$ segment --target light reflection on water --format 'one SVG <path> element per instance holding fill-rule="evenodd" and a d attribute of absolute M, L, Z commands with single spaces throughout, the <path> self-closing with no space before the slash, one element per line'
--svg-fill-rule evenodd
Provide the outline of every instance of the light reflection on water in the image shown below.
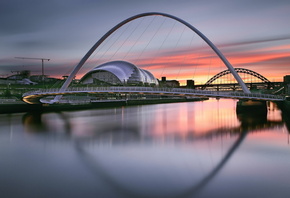
<path fill-rule="evenodd" d="M 236 100 L 220 100 L 200 102 L 162 104 L 66 112 L 52 113 L 0 114 L 1 131 L 0 136 L 1 173 L 0 184 L 1 188 L 0 197 L 78 197 L 214 197 L 283 197 L 290 193 L 290 159 L 289 134 L 285 120 L 289 124 L 289 119 L 278 110 L 274 104 L 270 103 L 267 115 L 236 115 Z"/>

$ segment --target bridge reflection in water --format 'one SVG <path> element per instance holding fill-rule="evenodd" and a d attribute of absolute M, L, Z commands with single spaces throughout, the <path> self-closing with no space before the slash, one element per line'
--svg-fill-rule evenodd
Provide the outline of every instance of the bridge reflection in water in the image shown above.
<path fill-rule="evenodd" d="M 235 115 L 234 105 L 236 101 L 228 100 L 211 100 L 206 102 L 167 104 L 95 110 L 91 111 L 52 113 L 32 113 L 23 115 L 23 122 L 26 132 L 41 132 L 55 141 L 67 142 L 75 148 L 76 154 L 83 165 L 97 180 L 101 179 L 103 183 L 121 197 L 195 197 L 207 191 L 207 187 L 223 169 L 243 142 L 248 134 L 257 133 L 284 127 L 285 123 L 275 112 L 274 120 L 271 110 L 268 114 L 241 114 Z M 179 167 L 186 168 L 182 173 Z M 185 163 L 185 166 L 178 163 Z"/>

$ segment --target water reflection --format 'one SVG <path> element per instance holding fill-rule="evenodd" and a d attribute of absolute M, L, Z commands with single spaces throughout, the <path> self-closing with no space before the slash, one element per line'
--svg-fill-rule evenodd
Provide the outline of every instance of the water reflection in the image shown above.
<path fill-rule="evenodd" d="M 287 128 L 288 132 L 289 134 L 290 132 L 290 117 L 289 113 L 285 112 L 282 112 L 282 118 Z"/>
<path fill-rule="evenodd" d="M 78 181 L 78 172 L 84 170 L 89 173 L 89 178 L 80 180 L 87 185 L 81 185 L 79 181 L 74 185 L 69 185 L 63 190 L 68 191 L 76 189 L 80 192 L 86 192 L 87 190 L 98 189 L 98 192 L 84 193 L 88 198 L 103 195 L 105 197 L 202 197 L 205 192 L 212 196 L 219 197 L 207 190 L 211 186 L 220 186 L 214 182 L 232 158 L 248 134 L 271 130 L 282 129 L 287 121 L 283 120 L 285 116 L 276 109 L 265 114 L 254 115 L 250 114 L 236 114 L 234 106 L 228 103 L 235 104 L 235 101 L 227 100 L 212 100 L 205 102 L 154 105 L 72 112 L 46 113 L 30 113 L 22 115 L 22 122 L 17 124 L 23 127 L 23 132 L 36 139 L 31 143 L 38 145 L 43 141 L 45 146 L 45 152 L 40 154 L 52 157 L 60 160 L 54 162 L 57 166 L 63 167 L 63 158 L 67 159 L 67 169 L 71 169 L 73 173 L 69 178 Z M 36 149 L 32 153 L 29 149 L 30 156 L 33 161 L 40 161 L 40 166 L 47 167 L 40 160 L 46 161 L 35 151 L 43 148 L 35 145 Z M 15 126 L 15 119 L 10 116 L 9 121 L 11 125 Z M 31 165 L 29 160 L 22 165 Z M 47 174 L 55 174 L 53 169 Z M 2 126 L 8 124 L 3 121 Z M 49 177 L 43 173 L 44 178 Z"/>
<path fill-rule="evenodd" d="M 23 124 L 25 128 L 25 131 L 29 133 L 40 133 L 46 131 L 47 131 L 47 127 L 45 122 L 43 122 L 41 116 L 42 118 L 43 113 L 39 112 L 30 112 L 23 115 Z"/>
<path fill-rule="evenodd" d="M 49 123 L 46 122 L 45 117 L 46 113 L 40 112 L 29 112 L 25 114 L 24 114 L 22 118 L 22 120 L 25 132 L 32 133 L 45 133 L 45 132 L 49 133 L 51 132 Z M 58 112 L 53 115 L 57 116 L 59 120 L 64 123 L 62 129 L 63 132 L 69 134 L 70 134 L 71 130 L 71 127 L 68 119 L 62 112 Z"/>
<path fill-rule="evenodd" d="M 253 112 L 236 114 L 237 119 L 234 118 L 232 112 L 225 111 L 214 115 L 218 121 L 212 122 L 211 117 L 212 110 L 204 116 L 201 117 L 204 119 L 197 118 L 199 111 L 191 111 L 187 109 L 187 116 L 182 109 L 188 106 L 182 106 L 180 112 L 176 114 L 176 109 L 171 110 L 165 106 L 161 107 L 156 106 L 159 108 L 154 108 L 155 115 L 147 109 L 142 109 L 142 106 L 133 108 L 121 108 L 102 110 L 77 112 L 73 113 L 61 112 L 50 113 L 32 112 L 24 114 L 22 118 L 25 132 L 32 133 L 40 133 L 44 132 L 53 134 L 58 132 L 67 134 L 67 135 L 80 138 L 83 137 L 100 139 L 108 137 L 113 138 L 112 141 L 127 142 L 131 140 L 138 141 L 142 141 L 142 138 L 147 140 L 158 139 L 171 138 L 177 141 L 182 140 L 189 141 L 193 140 L 210 138 L 224 134 L 232 134 L 246 131 L 248 132 L 259 131 L 286 126 L 289 132 L 290 120 L 286 112 L 281 113 L 280 119 L 273 120 L 268 118 L 270 116 L 263 112 Z M 201 120 L 198 124 L 194 121 L 197 119 Z M 230 115 L 232 120 L 228 121 Z"/>

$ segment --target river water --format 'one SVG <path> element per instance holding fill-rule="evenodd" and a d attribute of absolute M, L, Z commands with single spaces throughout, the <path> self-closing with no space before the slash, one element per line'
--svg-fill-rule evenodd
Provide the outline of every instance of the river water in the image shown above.
<path fill-rule="evenodd" d="M 236 100 L 226 99 L 212 99 L 202 102 L 174 103 L 124 107 L 53 113 L 34 113 L 0 114 L 0 197 L 7 198 L 39 197 L 43 198 L 60 197 L 102 197 L 107 198 L 122 197 L 126 198 L 153 197 L 262 197 L 290 197 L 290 167 L 289 118 L 278 109 L 275 104 L 269 103 L 267 115 L 257 115 L 252 113 L 245 115 L 236 115 Z"/>

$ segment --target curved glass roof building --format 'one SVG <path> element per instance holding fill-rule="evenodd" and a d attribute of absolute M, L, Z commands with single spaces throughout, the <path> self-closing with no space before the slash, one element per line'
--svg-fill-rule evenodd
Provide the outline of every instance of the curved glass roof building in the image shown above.
<path fill-rule="evenodd" d="M 111 61 L 113 62 L 108 62 L 100 65 L 96 67 L 83 76 L 81 80 L 79 81 L 83 84 L 95 84 L 120 85 L 149 85 L 153 86 L 158 85 L 158 81 L 153 75 L 153 74 L 146 70 L 139 68 L 133 64 L 125 61 Z"/>

